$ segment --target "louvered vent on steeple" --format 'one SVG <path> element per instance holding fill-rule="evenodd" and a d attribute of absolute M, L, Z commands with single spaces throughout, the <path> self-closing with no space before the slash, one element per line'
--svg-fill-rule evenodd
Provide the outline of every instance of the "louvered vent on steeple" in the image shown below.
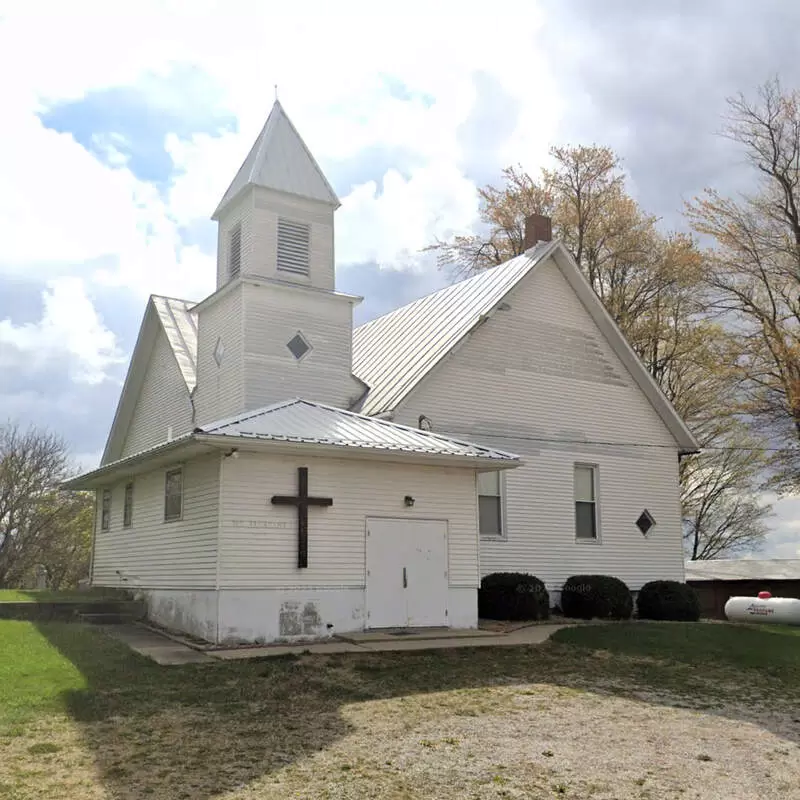
<path fill-rule="evenodd" d="M 231 279 L 238 277 L 241 271 L 242 235 L 242 228 L 240 222 L 230 231 L 229 238 L 228 261 L 228 272 Z"/>
<path fill-rule="evenodd" d="M 279 271 L 305 276 L 309 275 L 310 245 L 310 224 L 290 220 L 278 217 L 277 258 L 277 267 Z"/>

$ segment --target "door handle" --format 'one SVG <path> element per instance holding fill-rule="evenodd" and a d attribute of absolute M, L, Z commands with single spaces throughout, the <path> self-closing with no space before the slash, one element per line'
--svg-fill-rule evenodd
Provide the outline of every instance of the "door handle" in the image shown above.
<path fill-rule="evenodd" d="M 407 588 L 407 572 L 406 567 L 403 567 L 403 588 Z"/>

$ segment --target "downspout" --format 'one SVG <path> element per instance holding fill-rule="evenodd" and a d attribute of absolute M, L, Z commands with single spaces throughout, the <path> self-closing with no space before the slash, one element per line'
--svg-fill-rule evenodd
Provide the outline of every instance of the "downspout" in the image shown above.
<path fill-rule="evenodd" d="M 93 575 L 95 558 L 96 538 L 98 515 L 98 492 L 102 490 L 94 490 L 95 497 L 93 519 L 92 540 L 90 558 L 89 581 L 89 587 L 94 586 Z"/>

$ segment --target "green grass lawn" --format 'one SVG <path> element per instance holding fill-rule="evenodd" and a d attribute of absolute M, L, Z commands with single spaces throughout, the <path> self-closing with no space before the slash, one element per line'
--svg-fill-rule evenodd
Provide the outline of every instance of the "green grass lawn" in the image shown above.
<path fill-rule="evenodd" d="M 560 630 L 546 645 L 357 655 L 313 656 L 162 668 L 92 628 L 76 624 L 0 621 L 0 798 L 189 798 L 193 800 L 302 797 L 483 798 L 526 796 L 592 798 L 599 780 L 557 760 L 567 746 L 589 746 L 594 735 L 601 750 L 611 735 L 601 728 L 618 717 L 629 721 L 612 736 L 632 735 L 615 758 L 627 758 L 648 745 L 631 720 L 653 718 L 653 737 L 663 736 L 680 714 L 710 713 L 715 726 L 731 719 L 736 730 L 751 717 L 725 707 L 731 694 L 759 713 L 762 706 L 774 715 L 800 707 L 800 644 L 795 629 L 718 624 L 644 623 L 582 626 Z M 673 797 L 664 786 L 642 795 L 633 781 L 610 789 L 619 798 Z M 693 726 L 667 738 L 685 748 Z M 515 759 L 508 754 L 528 741 L 531 746 Z M 687 773 L 687 791 L 699 779 Z M 779 784 L 764 789 L 782 797 Z M 645 773 L 635 781 L 657 781 Z"/>
<path fill-rule="evenodd" d="M 628 623 L 609 626 L 585 626 L 561 629 L 555 635 L 553 640 L 585 648 L 606 650 L 616 654 L 645 657 L 713 668 L 751 669 L 800 681 L 800 644 L 793 638 L 800 633 L 800 627 L 702 623 L 698 624 L 664 623 Z"/>

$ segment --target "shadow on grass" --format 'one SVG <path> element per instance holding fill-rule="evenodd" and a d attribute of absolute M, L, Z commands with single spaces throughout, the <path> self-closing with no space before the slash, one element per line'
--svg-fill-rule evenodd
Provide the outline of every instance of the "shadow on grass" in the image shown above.
<path fill-rule="evenodd" d="M 743 667 L 735 660 L 716 664 L 726 641 L 739 641 L 742 653 L 765 648 L 764 640 L 783 638 L 742 628 L 719 637 L 710 626 L 672 626 L 665 637 L 662 626 L 598 626 L 560 631 L 555 640 L 540 646 L 301 657 L 183 667 L 161 667 L 135 654 L 113 639 L 79 625 L 41 624 L 38 629 L 84 675 L 88 688 L 65 693 L 64 701 L 71 716 L 82 724 L 82 734 L 110 795 L 119 798 L 190 798 L 206 800 L 246 786 L 257 779 L 275 779 L 280 769 L 332 746 L 351 731 L 341 709 L 349 703 L 427 693 L 526 683 L 610 693 L 657 705 L 685 707 L 706 701 L 709 713 L 754 721 L 721 703 L 732 690 L 729 681 L 738 681 L 742 691 L 758 679 L 763 696 L 800 677 L 800 660 L 789 652 L 781 674 L 760 674 L 757 659 Z M 784 723 L 771 728 L 769 720 L 758 723 L 787 739 L 798 742 L 800 726 L 788 732 Z M 697 647 L 705 639 L 709 660 L 698 657 Z M 674 661 L 662 661 L 665 648 L 674 649 Z M 644 647 L 634 648 L 636 638 L 644 639 Z"/>

